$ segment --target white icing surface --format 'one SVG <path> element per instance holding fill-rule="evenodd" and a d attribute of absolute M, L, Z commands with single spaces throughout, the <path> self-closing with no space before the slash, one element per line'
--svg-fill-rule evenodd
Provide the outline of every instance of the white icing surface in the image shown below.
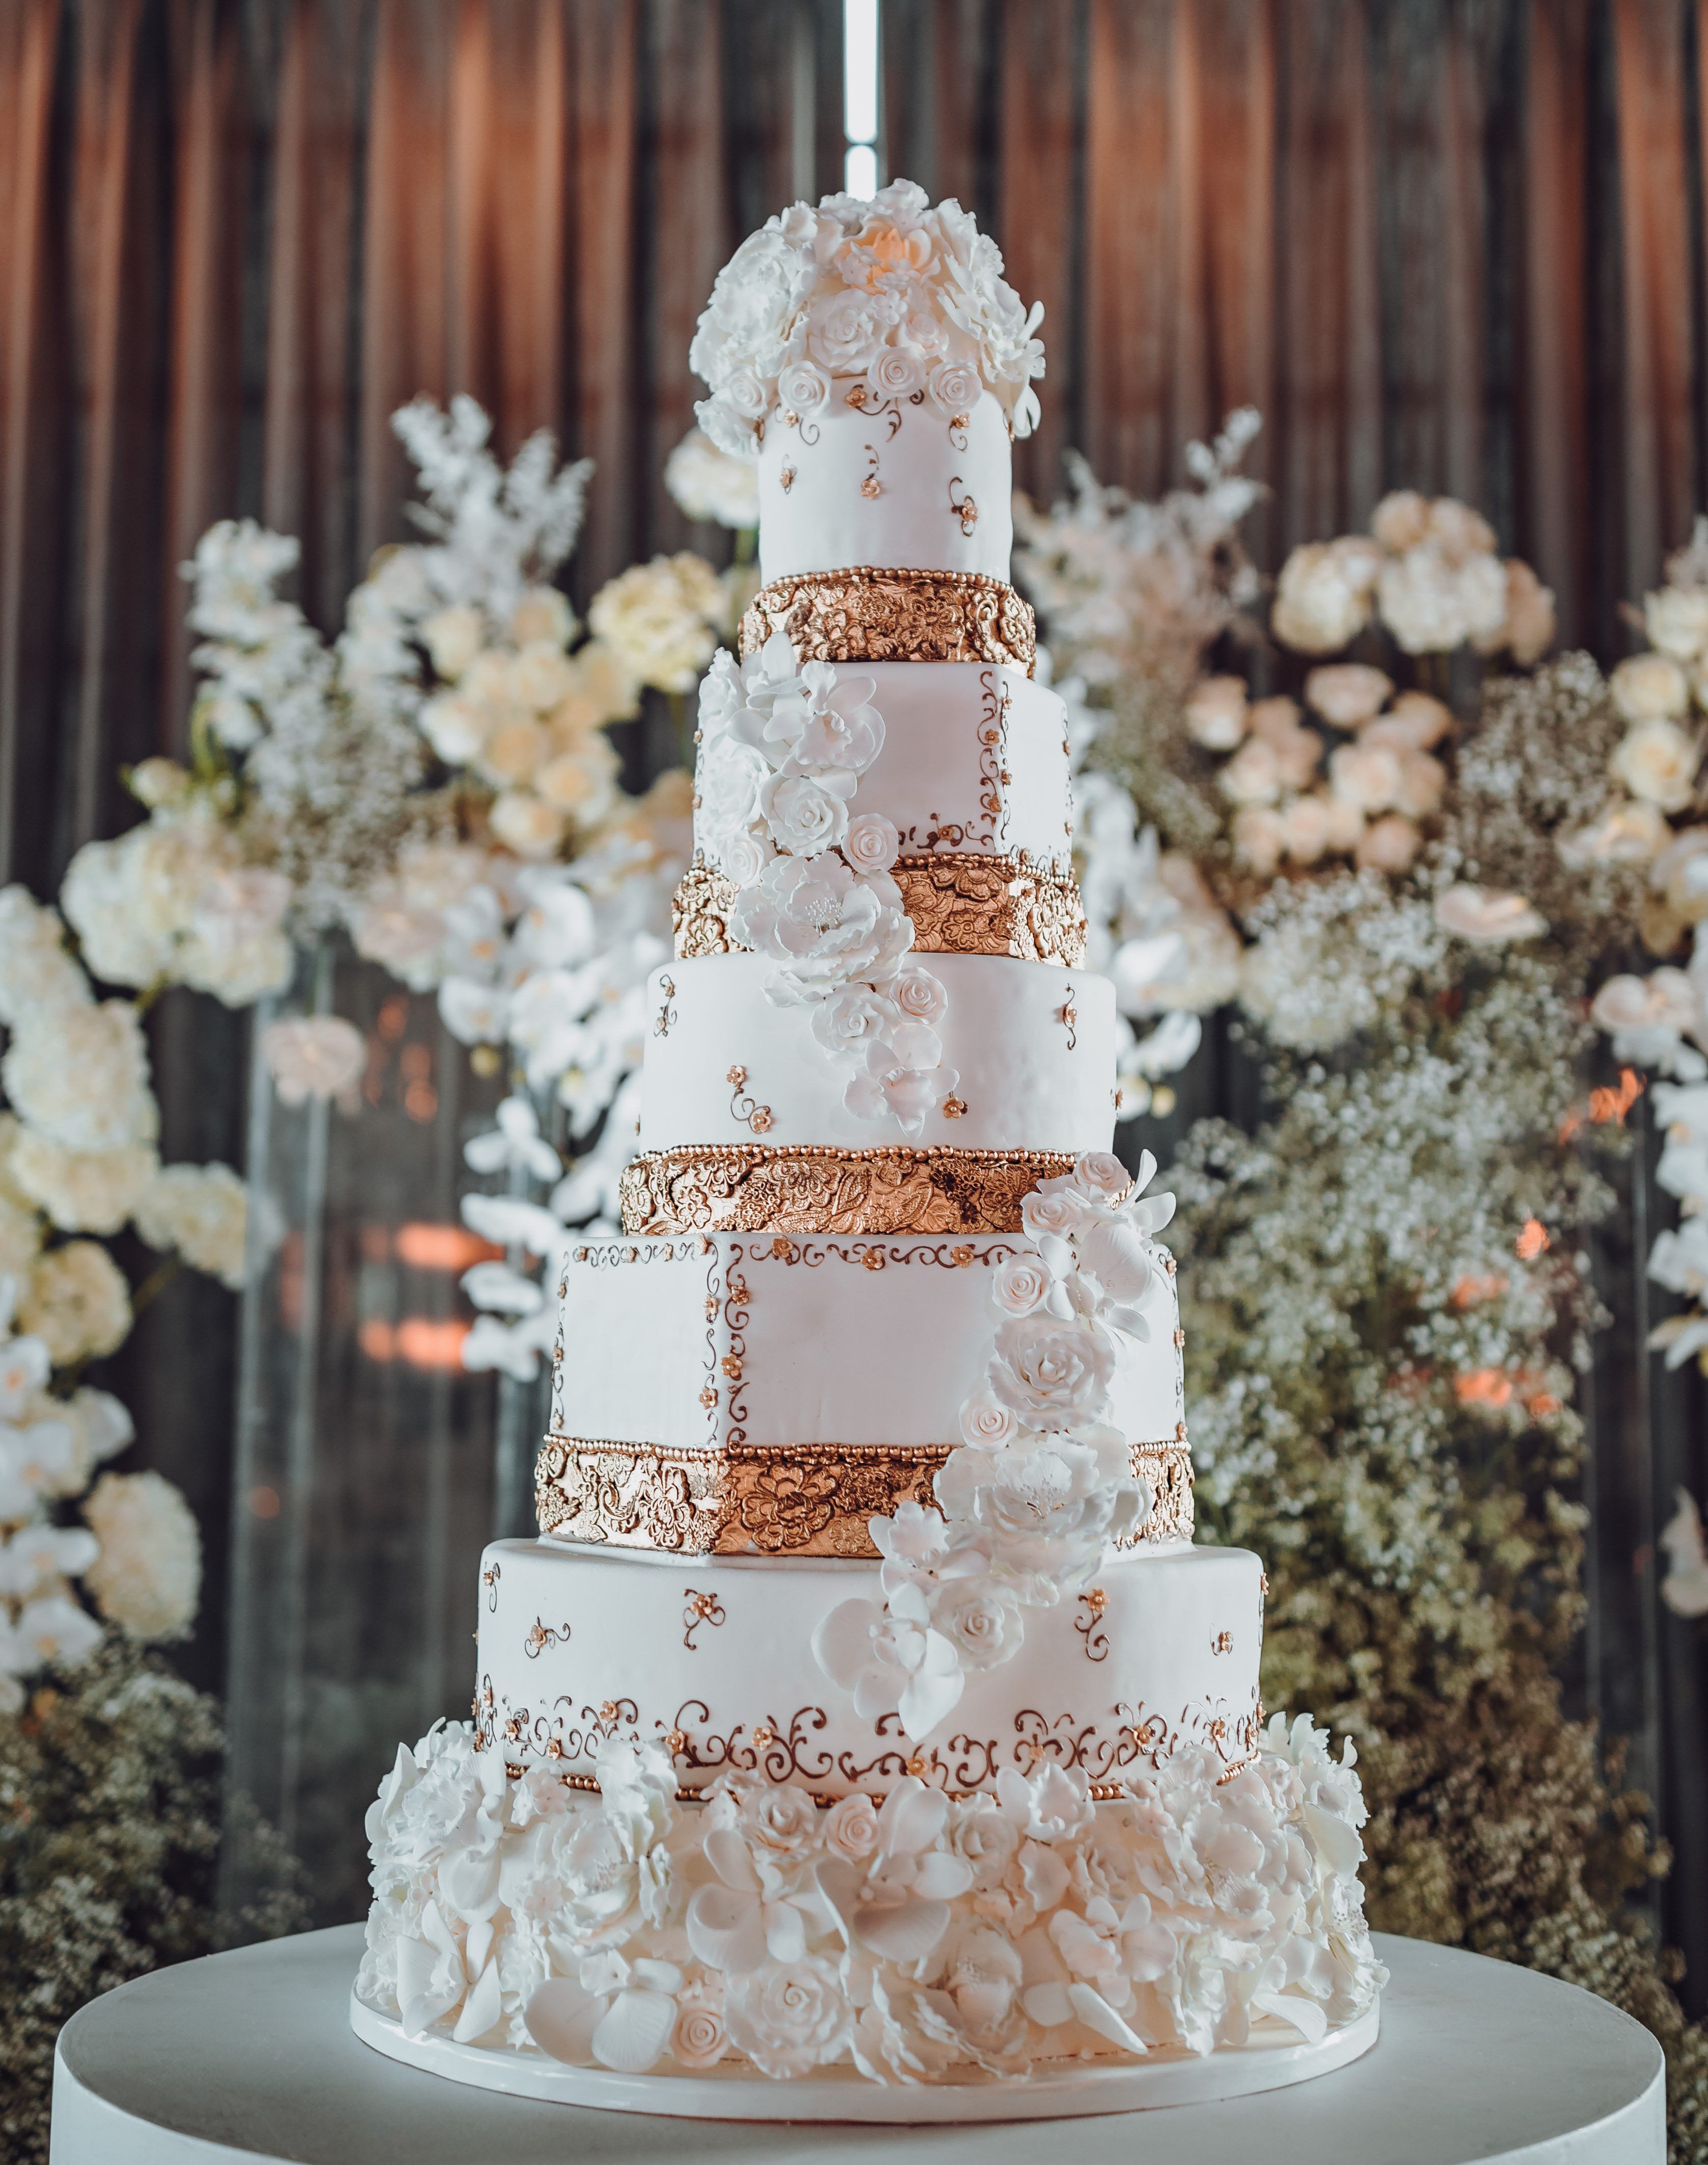
<path fill-rule="evenodd" d="M 931 401 L 891 400 L 874 413 L 848 404 L 848 392 L 863 388 L 865 378 L 838 378 L 828 404 L 817 416 L 790 426 L 780 410 L 770 415 L 759 460 L 760 565 L 765 582 L 794 574 L 860 566 L 975 572 L 1008 580 L 1012 544 L 1011 449 L 1003 408 L 990 391 L 983 392 L 959 430 Z M 955 508 L 970 498 L 977 511 L 970 532 Z M 875 477 L 878 493 L 863 494 L 863 484 Z"/>
<path fill-rule="evenodd" d="M 944 1064 L 958 1072 L 955 1093 L 967 1111 L 954 1119 L 934 1109 L 914 1139 L 857 1118 L 843 1107 L 846 1068 L 827 1059 L 813 1035 L 809 1009 L 772 1006 L 765 991 L 771 965 L 760 956 L 737 954 L 671 961 L 648 980 L 648 1013 L 668 1022 L 649 1037 L 641 1074 L 641 1148 L 749 1141 L 868 1146 L 911 1140 L 927 1146 L 1084 1152 L 1109 1150 L 1113 1131 L 1116 1046 L 1113 984 L 1101 974 L 1001 957 L 929 953 L 918 958 L 948 992 L 949 1011 L 939 1025 Z M 736 1067 L 746 1071 L 738 1089 L 726 1078 Z M 769 1125 L 750 1125 L 768 1107 Z"/>
<path fill-rule="evenodd" d="M 859 781 L 858 809 L 885 814 L 896 824 L 903 852 L 948 851 L 1027 855 L 1064 865 L 1069 861 L 1071 811 L 1064 705 L 1056 693 L 1029 678 L 1022 666 L 976 662 L 891 662 L 840 664 L 841 673 L 875 680 L 871 703 L 884 718 L 883 748 Z"/>
<path fill-rule="evenodd" d="M 507 1761 L 588 1774 L 605 1734 L 654 1739 L 678 1728 L 688 1741 L 675 1759 L 680 1784 L 701 1788 L 731 1768 L 754 1767 L 826 1795 L 887 1789 L 905 1773 L 912 1749 L 892 1715 L 865 1720 L 814 1662 L 810 1641 L 822 1617 L 840 1600 L 881 1598 L 878 1566 L 814 1559 L 675 1558 L 510 1540 L 486 1550 L 479 1623 L 477 1725 L 491 1727 Z M 1075 1766 L 1096 1783 L 1148 1773 L 1176 1747 L 1196 1744 L 1236 1764 L 1256 1746 L 1262 1608 L 1260 1562 L 1244 1550 L 1195 1547 L 1113 1561 L 1095 1582 L 1107 1599 L 1098 1618 L 1082 1599 L 1031 1617 L 1020 1653 L 999 1668 L 970 1675 L 959 1705 L 920 1746 L 933 1780 L 954 1789 L 991 1788 L 1000 1767 Z M 774 1732 L 770 1746 L 754 1746 L 758 1725 Z"/>
<path fill-rule="evenodd" d="M 738 1444 L 949 1445 L 959 1441 L 959 1408 L 987 1356 L 991 1325 L 987 1292 L 990 1266 L 1015 1253 L 1020 1235 L 794 1236 L 780 1256 L 770 1234 L 698 1235 L 591 1241 L 573 1250 L 564 1267 L 561 1355 L 554 1365 L 552 1430 L 567 1437 L 710 1450 Z M 1147 1311 L 1149 1341 L 1131 1344 L 1113 1383 L 1112 1419 L 1133 1443 L 1171 1441 L 1184 1413 L 1175 1279 L 1165 1276 Z M 733 1356 L 739 1380 L 731 1380 L 723 1364 Z M 866 1266 L 870 1253 L 885 1257 L 881 1269 Z M 732 1277 L 747 1290 L 733 1298 Z"/>

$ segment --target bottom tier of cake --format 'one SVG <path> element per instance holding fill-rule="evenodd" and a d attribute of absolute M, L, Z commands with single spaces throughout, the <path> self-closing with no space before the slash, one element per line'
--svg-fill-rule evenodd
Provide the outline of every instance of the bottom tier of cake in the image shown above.
<path fill-rule="evenodd" d="M 1264 1572 L 1252 1552 L 1183 1544 L 1113 1557 L 1090 1589 L 1027 1616 L 1019 1651 L 999 1665 L 971 1671 L 953 1714 L 927 1737 L 911 1743 L 893 1712 L 862 1715 L 815 1659 L 813 1634 L 838 1604 L 884 1601 L 878 1564 L 833 1558 L 693 1557 L 536 1541 L 495 1542 L 482 1557 L 475 1727 L 517 1775 L 540 1765 L 573 1787 L 591 1784 L 598 1753 L 611 1739 L 664 1744 L 682 1790 L 702 1789 L 730 1772 L 800 1786 L 828 1803 L 858 1789 L 880 1795 L 909 1773 L 955 1793 L 993 1789 L 1002 1768 L 1029 1773 L 1045 1763 L 1082 1773 L 1097 1796 L 1190 1747 L 1201 1750 L 1221 1777 L 1247 1763 L 1258 1746 Z"/>

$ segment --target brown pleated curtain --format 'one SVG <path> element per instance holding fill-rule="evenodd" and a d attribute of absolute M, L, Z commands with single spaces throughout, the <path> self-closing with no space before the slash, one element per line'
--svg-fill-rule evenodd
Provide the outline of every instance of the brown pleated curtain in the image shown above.
<path fill-rule="evenodd" d="M 250 514 L 302 537 L 303 605 L 328 629 L 375 546 L 401 534 L 405 470 L 386 416 L 410 395 L 470 390 L 491 409 L 505 455 L 542 423 L 598 466 L 572 580 L 579 599 L 636 556 L 727 538 L 688 527 L 661 489 L 662 459 L 690 421 L 689 334 L 718 264 L 772 208 L 840 183 L 841 8 L 835 0 L 0 0 L 0 874 L 50 893 L 72 850 L 134 815 L 115 777 L 121 762 L 183 746 L 190 676 L 177 567 L 213 519 Z M 885 162 L 938 195 L 955 193 L 1001 238 L 1017 287 L 1048 306 L 1043 427 L 1017 458 L 1022 485 L 1048 497 L 1073 445 L 1107 479 L 1150 493 L 1181 477 L 1183 444 L 1247 401 L 1266 417 L 1253 464 L 1273 492 L 1252 523 L 1259 561 L 1273 572 L 1292 542 L 1360 524 L 1385 487 L 1448 491 L 1478 503 L 1557 592 L 1563 637 L 1614 657 L 1627 639 L 1619 606 L 1649 585 L 1708 496 L 1704 257 L 1704 0 L 885 0 Z M 107 1378 L 137 1409 L 139 1456 L 187 1487 L 209 1538 L 209 1590 L 189 1672 L 219 1683 L 234 1330 L 229 1296 L 184 1280 L 148 1314 Z M 1688 1697 L 1621 1584 L 1671 1478 L 1705 1480 L 1697 1408 L 1676 1385 L 1666 1421 L 1603 1417 L 1597 1507 L 1611 1533 L 1582 1694 L 1662 1773 L 1663 1702 Z M 151 1019 L 170 1157 L 241 1159 L 242 1024 L 172 993 Z M 1627 1329 L 1621 1371 L 1640 1408 L 1638 1339 Z M 1627 1256 L 1614 1297 L 1625 1327 L 1636 1281 Z M 635 727 L 630 778 L 647 765 L 646 730 Z"/>

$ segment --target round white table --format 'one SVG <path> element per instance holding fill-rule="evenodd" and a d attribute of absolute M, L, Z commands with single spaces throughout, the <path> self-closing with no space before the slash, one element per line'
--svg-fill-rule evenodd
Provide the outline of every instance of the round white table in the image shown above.
<path fill-rule="evenodd" d="M 1142 2134 L 1143 2165 L 1311 2165 L 1353 2158 L 1384 2165 L 1664 2165 L 1664 2082 L 1660 2049 L 1639 2024 L 1574 1986 L 1458 1951 L 1379 1935 L 1376 1946 L 1390 1972 L 1378 2045 L 1354 2065 L 1298 2087 L 1250 2098 L 1071 2121 L 1050 2136 L 1036 2124 L 896 2128 L 722 2121 L 696 2124 L 494 2096 L 404 2067 L 364 2046 L 349 2029 L 348 1994 L 360 1952 L 361 1927 L 353 1925 L 181 1965 L 124 1986 L 80 2011 L 60 2032 L 56 2061 L 50 2165 L 364 2164 L 397 2157 L 414 2165 L 535 2165 L 696 2158 L 893 2165 L 901 2156 L 980 2165 L 1034 2165 L 1042 2142 L 1058 2140 L 1080 2165 L 1130 2165 Z"/>

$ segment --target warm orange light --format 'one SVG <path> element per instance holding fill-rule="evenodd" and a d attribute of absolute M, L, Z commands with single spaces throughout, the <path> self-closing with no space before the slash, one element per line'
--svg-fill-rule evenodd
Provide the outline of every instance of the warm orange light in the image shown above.
<path fill-rule="evenodd" d="M 386 1042 L 392 1042 L 402 1035 L 407 1023 L 409 1003 L 407 994 L 398 993 L 389 998 L 381 1004 L 376 1020 L 378 1035 Z"/>
<path fill-rule="evenodd" d="M 252 1514 L 261 1520 L 271 1520 L 278 1515 L 281 1507 L 281 1499 L 276 1491 L 268 1486 L 258 1486 L 251 1489 L 249 1500 Z"/>
<path fill-rule="evenodd" d="M 1550 1236 L 1537 1219 L 1532 1218 L 1527 1220 L 1516 1242 L 1516 1252 L 1521 1260 L 1528 1262 L 1535 1259 L 1550 1247 Z"/>
<path fill-rule="evenodd" d="M 1451 1304 L 1461 1311 L 1478 1303 L 1499 1298 L 1507 1289 L 1508 1279 L 1499 1272 L 1485 1275 L 1468 1275 L 1457 1283 L 1451 1296 Z"/>
<path fill-rule="evenodd" d="M 357 1337 L 360 1348 L 369 1359 L 380 1363 L 389 1362 L 394 1356 L 394 1333 L 392 1325 L 383 1319 L 370 1318 L 362 1322 L 358 1330 Z"/>
<path fill-rule="evenodd" d="M 460 1273 L 477 1262 L 500 1258 L 504 1251 L 455 1224 L 414 1221 L 398 1227 L 393 1245 L 397 1259 L 411 1267 L 421 1270 Z"/>
<path fill-rule="evenodd" d="M 1510 1403 L 1513 1395 L 1513 1380 L 1503 1372 L 1490 1367 L 1455 1377 L 1455 1393 L 1461 1404 L 1503 1407 Z"/>
<path fill-rule="evenodd" d="M 458 1371 L 462 1366 L 461 1348 L 471 1326 L 462 1320 L 434 1320 L 422 1317 L 410 1317 L 397 1325 L 394 1341 L 397 1357 L 412 1366 L 423 1369 Z"/>
<path fill-rule="evenodd" d="M 1598 1088 L 1591 1091 L 1590 1103 L 1591 1119 L 1598 1124 L 1613 1123 L 1622 1126 L 1627 1114 L 1643 1091 L 1645 1083 L 1628 1066 L 1621 1070 L 1618 1088 Z"/>

